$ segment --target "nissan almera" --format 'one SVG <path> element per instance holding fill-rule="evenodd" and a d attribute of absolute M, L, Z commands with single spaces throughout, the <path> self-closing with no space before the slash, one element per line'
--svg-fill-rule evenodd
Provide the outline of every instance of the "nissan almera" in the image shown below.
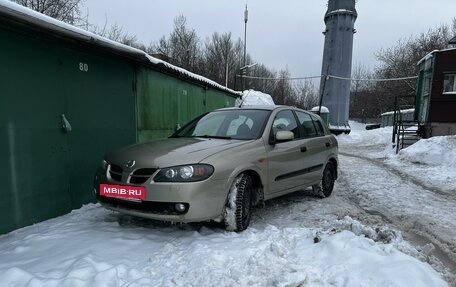
<path fill-rule="evenodd" d="M 95 177 L 94 188 L 98 201 L 106 208 L 130 215 L 169 222 L 194 222 L 214 220 L 223 223 L 227 230 L 240 231 L 246 229 L 249 225 L 253 207 L 261 205 L 266 200 L 303 189 L 310 186 L 323 197 L 329 196 L 332 192 L 338 172 L 338 144 L 336 139 L 317 115 L 297 108 L 284 106 L 263 106 L 219 109 L 199 116 L 181 128 L 168 138 L 129 146 L 113 152 L 105 156 Z"/>

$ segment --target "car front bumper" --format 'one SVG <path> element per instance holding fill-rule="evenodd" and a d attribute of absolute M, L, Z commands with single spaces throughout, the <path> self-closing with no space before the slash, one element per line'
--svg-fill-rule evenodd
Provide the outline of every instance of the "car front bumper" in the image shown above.
<path fill-rule="evenodd" d="M 105 207 L 109 209 L 134 216 L 157 220 L 175 222 L 195 222 L 220 219 L 223 214 L 225 204 L 228 192 L 228 184 L 229 180 L 215 180 L 209 179 L 197 182 L 175 183 L 158 183 L 147 181 L 144 184 L 138 185 L 146 188 L 146 200 L 131 200 L 112 197 L 100 196 L 100 184 L 105 184 L 122 185 L 122 183 L 111 181 L 102 173 L 98 172 L 95 178 L 94 185 L 94 191 L 99 202 Z M 187 207 L 185 212 L 179 212 L 174 208 L 175 204 L 182 204 Z"/>

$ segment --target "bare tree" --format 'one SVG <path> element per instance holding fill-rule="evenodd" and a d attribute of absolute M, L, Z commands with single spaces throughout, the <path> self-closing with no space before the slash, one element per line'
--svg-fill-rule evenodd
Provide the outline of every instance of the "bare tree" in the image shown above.
<path fill-rule="evenodd" d="M 386 49 L 382 49 L 375 55 L 381 64 L 376 68 L 374 73 L 376 78 L 398 78 L 417 75 L 417 62 L 433 50 L 438 50 L 448 48 L 448 42 L 451 36 L 450 29 L 447 25 L 442 25 L 436 28 L 428 30 L 426 33 L 422 33 L 418 36 L 399 40 L 395 46 Z M 394 100 L 395 96 L 405 97 L 409 97 L 409 100 L 403 103 L 412 105 L 416 91 L 416 79 L 406 80 L 388 82 L 378 82 L 375 86 L 375 92 L 379 98 L 385 100 L 381 103 L 384 110 L 390 110 L 394 109 Z"/>
<path fill-rule="evenodd" d="M 123 27 L 116 23 L 108 27 L 107 20 L 103 26 L 92 26 L 89 28 L 91 32 L 114 41 L 127 45 L 144 50 L 147 48 L 143 44 L 138 41 L 136 35 L 129 34 L 128 32 L 124 31 Z"/>
<path fill-rule="evenodd" d="M 278 79 L 276 82 L 274 89 L 271 94 L 272 97 L 275 103 L 281 105 L 295 105 L 297 100 L 295 92 L 291 84 L 290 80 L 286 79 L 290 77 L 289 72 L 286 68 L 286 70 L 281 70 L 278 74 Z"/>
<path fill-rule="evenodd" d="M 231 77 L 231 75 L 235 75 L 237 66 L 236 61 L 235 45 L 231 38 L 231 33 L 221 34 L 216 32 L 212 35 L 211 39 L 206 42 L 204 56 L 205 54 L 205 71 L 206 75 L 217 82 L 226 86 L 228 86 Z"/>
<path fill-rule="evenodd" d="M 456 35 L 456 17 L 452 19 L 451 30 L 451 37 L 455 37 Z"/>
<path fill-rule="evenodd" d="M 168 57 L 171 63 L 175 64 L 184 68 L 195 72 L 199 72 L 198 66 L 201 56 L 201 47 L 200 41 L 194 29 L 188 29 L 185 16 L 181 15 L 174 18 L 174 28 L 167 40 L 166 36 L 161 38 L 154 48 L 155 53 L 159 53 Z"/>
<path fill-rule="evenodd" d="M 295 104 L 296 106 L 306 110 L 309 110 L 319 104 L 319 101 L 318 92 L 315 85 L 313 81 L 309 79 L 305 79 L 307 80 L 300 81 L 295 84 L 294 88 L 296 92 L 297 99 Z"/>
<path fill-rule="evenodd" d="M 84 0 L 12 0 L 21 5 L 56 19 L 70 24 L 75 25 L 79 24 L 82 20 L 80 8 Z"/>
<path fill-rule="evenodd" d="M 246 87 L 258 90 L 268 94 L 272 94 L 276 86 L 277 80 L 268 80 L 268 78 L 277 78 L 277 73 L 271 70 L 263 64 L 258 64 L 248 70 L 248 75 L 252 75 L 257 77 L 261 79 L 247 79 Z M 247 55 L 247 59 L 249 59 L 248 63 L 253 63 L 249 55 Z M 239 63 L 243 63 L 241 59 Z"/>
<path fill-rule="evenodd" d="M 357 62 L 354 66 L 352 70 L 352 78 L 356 79 L 351 82 L 350 106 L 350 117 L 362 118 L 365 117 L 377 117 L 379 112 L 379 108 L 387 104 L 382 102 L 384 99 L 372 91 L 375 89 L 375 82 L 367 81 L 373 78 L 373 74 L 368 68 L 361 64 Z"/>

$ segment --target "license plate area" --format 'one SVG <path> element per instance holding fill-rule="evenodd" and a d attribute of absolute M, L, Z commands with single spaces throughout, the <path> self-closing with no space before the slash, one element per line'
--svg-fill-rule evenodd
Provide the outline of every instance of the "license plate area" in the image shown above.
<path fill-rule="evenodd" d="M 140 200 L 146 200 L 146 188 L 141 186 L 114 185 L 108 184 L 100 184 L 100 195 L 103 196 L 122 199 L 135 201 Z"/>

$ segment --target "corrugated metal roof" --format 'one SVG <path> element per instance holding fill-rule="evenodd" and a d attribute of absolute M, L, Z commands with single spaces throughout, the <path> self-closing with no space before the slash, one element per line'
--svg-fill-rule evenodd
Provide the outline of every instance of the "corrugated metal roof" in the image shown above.
<path fill-rule="evenodd" d="M 0 17 L 15 22 L 27 24 L 28 27 L 34 27 L 47 32 L 52 35 L 63 37 L 75 40 L 94 46 L 103 48 L 105 50 L 114 54 L 133 59 L 140 62 L 146 66 L 152 66 L 159 70 L 176 75 L 198 84 L 226 92 L 236 97 L 241 96 L 242 92 L 237 92 L 221 85 L 207 78 L 190 72 L 184 69 L 148 55 L 146 52 L 120 43 L 95 34 L 68 24 L 37 12 L 7 0 L 0 0 Z"/>
<path fill-rule="evenodd" d="M 454 37 L 451 39 L 450 38 L 449 44 L 453 44 L 456 45 L 456 36 Z"/>

